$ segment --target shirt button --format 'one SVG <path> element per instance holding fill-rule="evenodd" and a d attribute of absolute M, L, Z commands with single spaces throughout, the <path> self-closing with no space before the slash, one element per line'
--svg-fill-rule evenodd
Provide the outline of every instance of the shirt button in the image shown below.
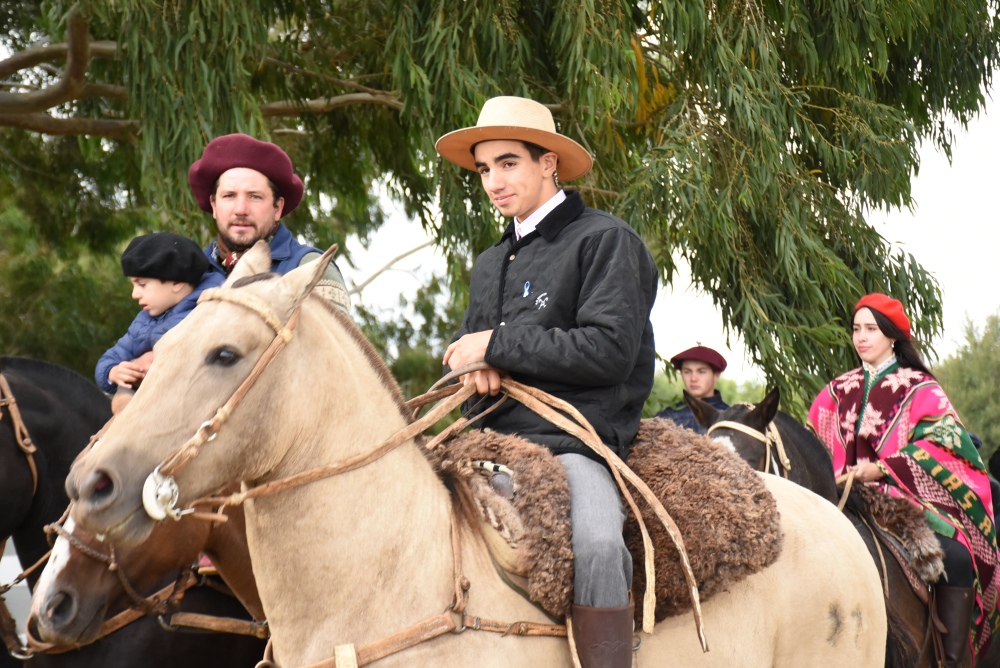
<path fill-rule="evenodd" d="M 516 255 L 515 254 L 511 254 L 513 255 L 510 255 L 509 260 L 512 261 L 515 259 Z"/>
<path fill-rule="evenodd" d="M 505 326 L 506 323 L 505 322 L 501 322 L 500 325 L 501 326 Z"/>

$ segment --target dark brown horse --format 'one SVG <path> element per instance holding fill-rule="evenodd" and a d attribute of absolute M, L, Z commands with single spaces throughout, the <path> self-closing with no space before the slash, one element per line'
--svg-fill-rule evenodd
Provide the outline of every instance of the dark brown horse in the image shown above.
<path fill-rule="evenodd" d="M 43 526 L 56 521 L 69 503 L 62 484 L 75 457 L 111 416 L 109 401 L 91 381 L 63 367 L 27 358 L 1 357 L 0 372 L 7 381 L 34 451 L 31 458 L 37 473 L 37 490 L 31 466 L 20 443 L 9 405 L 0 410 L 0 540 L 12 538 L 23 567 L 32 564 L 49 550 Z M 15 661 L 6 651 L 0 652 L 0 667 L 63 668 L 164 667 L 182 665 L 186 668 L 253 665 L 261 657 L 264 645 L 255 639 L 213 635 L 167 633 L 154 618 L 144 618 L 88 647 L 67 654 L 39 655 L 26 662 Z M 239 616 L 243 607 L 230 596 L 205 588 L 194 588 L 184 598 L 184 608 L 211 614 Z M 35 572 L 26 579 L 33 587 L 39 575 Z"/>
<path fill-rule="evenodd" d="M 685 397 L 699 423 L 706 427 L 713 438 L 723 441 L 757 470 L 764 471 L 767 459 L 777 462 L 779 473 L 837 504 L 840 495 L 827 448 L 809 430 L 792 418 L 778 410 L 780 395 L 776 387 L 758 405 L 737 404 L 721 413 L 710 405 L 685 393 Z M 854 495 L 850 496 L 845 512 L 857 528 L 873 556 L 884 583 L 889 624 L 889 636 L 887 640 L 886 665 L 895 668 L 934 668 L 935 661 L 927 607 L 911 586 L 903 569 L 884 545 L 880 544 L 872 532 L 875 523 L 868 508 Z M 977 666 L 1000 667 L 1000 642 L 992 642 L 986 656 L 978 657 Z M 777 437 L 790 468 L 781 467 L 781 456 L 774 441 Z M 769 458 L 766 448 L 773 448 Z M 769 465 L 768 470 L 773 473 L 775 468 Z"/>

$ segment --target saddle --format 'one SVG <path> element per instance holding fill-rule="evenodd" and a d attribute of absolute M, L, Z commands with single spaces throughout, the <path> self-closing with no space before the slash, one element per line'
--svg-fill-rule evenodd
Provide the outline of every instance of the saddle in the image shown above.
<path fill-rule="evenodd" d="M 627 464 L 649 485 L 681 530 L 703 601 L 774 562 L 780 554 L 782 537 L 776 503 L 756 473 L 732 452 L 701 435 L 659 418 L 642 421 Z M 518 437 L 491 432 L 471 431 L 444 443 L 438 466 L 467 479 L 495 562 L 524 593 L 553 617 L 563 618 L 573 602 L 573 566 L 568 485 L 561 465 L 548 449 Z M 690 610 L 691 603 L 675 546 L 643 500 L 636 498 L 654 544 L 657 580 L 656 621 Z M 644 553 L 636 519 L 630 513 L 625 526 L 626 543 L 639 567 L 635 569 L 633 591 L 642 592 L 645 586 Z M 471 464 L 485 460 L 510 471 L 514 482 L 513 500 L 497 493 L 479 471 L 491 472 L 495 467 Z M 637 621 L 641 623 L 642 609 L 636 609 Z"/>
<path fill-rule="evenodd" d="M 944 572 L 943 551 L 927 521 L 923 511 L 905 499 L 888 495 L 866 485 L 855 485 L 852 489 L 846 506 L 867 528 L 898 562 L 915 594 L 926 604 L 928 603 L 928 586 L 936 583 Z"/>

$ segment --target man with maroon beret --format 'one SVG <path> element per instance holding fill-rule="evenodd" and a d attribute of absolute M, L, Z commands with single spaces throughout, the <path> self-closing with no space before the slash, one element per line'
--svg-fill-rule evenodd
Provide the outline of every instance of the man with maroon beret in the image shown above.
<path fill-rule="evenodd" d="M 685 388 L 688 393 L 704 401 L 721 412 L 730 407 L 722 399 L 721 394 L 715 387 L 720 375 L 727 366 L 726 360 L 716 350 L 700 345 L 687 349 L 670 359 L 671 366 L 680 371 Z M 703 434 L 708 430 L 697 422 L 690 407 L 682 401 L 673 407 L 661 411 L 656 417 L 669 419 L 681 426 Z"/>
<path fill-rule="evenodd" d="M 283 274 L 322 255 L 320 249 L 300 243 L 279 220 L 294 210 L 302 200 L 304 188 L 301 179 L 294 172 L 290 157 L 274 143 L 260 141 L 244 134 L 231 134 L 215 138 L 207 145 L 201 158 L 193 163 L 189 170 L 189 185 L 201 209 L 212 214 L 217 224 L 218 237 L 204 250 L 215 270 L 228 275 L 244 252 L 261 239 L 267 240 L 270 246 L 273 272 Z M 343 276 L 335 263 L 331 261 L 324 277 L 315 288 L 316 292 L 345 311 L 350 310 L 350 299 Z"/>

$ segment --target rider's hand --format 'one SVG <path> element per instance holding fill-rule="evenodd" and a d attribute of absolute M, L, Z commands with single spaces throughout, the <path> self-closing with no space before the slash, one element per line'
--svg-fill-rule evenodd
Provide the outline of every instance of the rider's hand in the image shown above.
<path fill-rule="evenodd" d="M 453 370 L 469 363 L 484 361 L 486 351 L 492 336 L 493 330 L 487 330 L 480 332 L 466 334 L 449 346 L 443 358 L 443 363 L 450 366 Z M 464 385 L 475 384 L 478 394 L 494 396 L 499 393 L 501 376 L 497 369 L 485 369 L 463 375 L 460 379 Z"/>
<path fill-rule="evenodd" d="M 486 330 L 479 332 L 471 333 L 463 336 L 448 347 L 443 358 L 443 363 L 450 366 L 454 370 L 468 363 L 484 361 L 487 349 L 492 336 L 493 330 Z"/>
<path fill-rule="evenodd" d="M 146 373 L 145 369 L 134 361 L 125 361 L 120 363 L 111 369 L 108 376 L 109 382 L 124 388 L 133 389 L 133 386 L 142 380 Z"/>
<path fill-rule="evenodd" d="M 863 462 L 853 467 L 855 474 L 855 479 L 861 482 L 873 482 L 879 480 L 885 476 L 881 468 L 874 462 Z"/>
<path fill-rule="evenodd" d="M 465 385 L 474 384 L 476 387 L 477 394 L 482 395 L 496 396 L 500 390 L 501 377 L 499 371 L 491 368 L 492 369 L 479 370 L 466 374 L 461 377 L 461 381 Z"/>

